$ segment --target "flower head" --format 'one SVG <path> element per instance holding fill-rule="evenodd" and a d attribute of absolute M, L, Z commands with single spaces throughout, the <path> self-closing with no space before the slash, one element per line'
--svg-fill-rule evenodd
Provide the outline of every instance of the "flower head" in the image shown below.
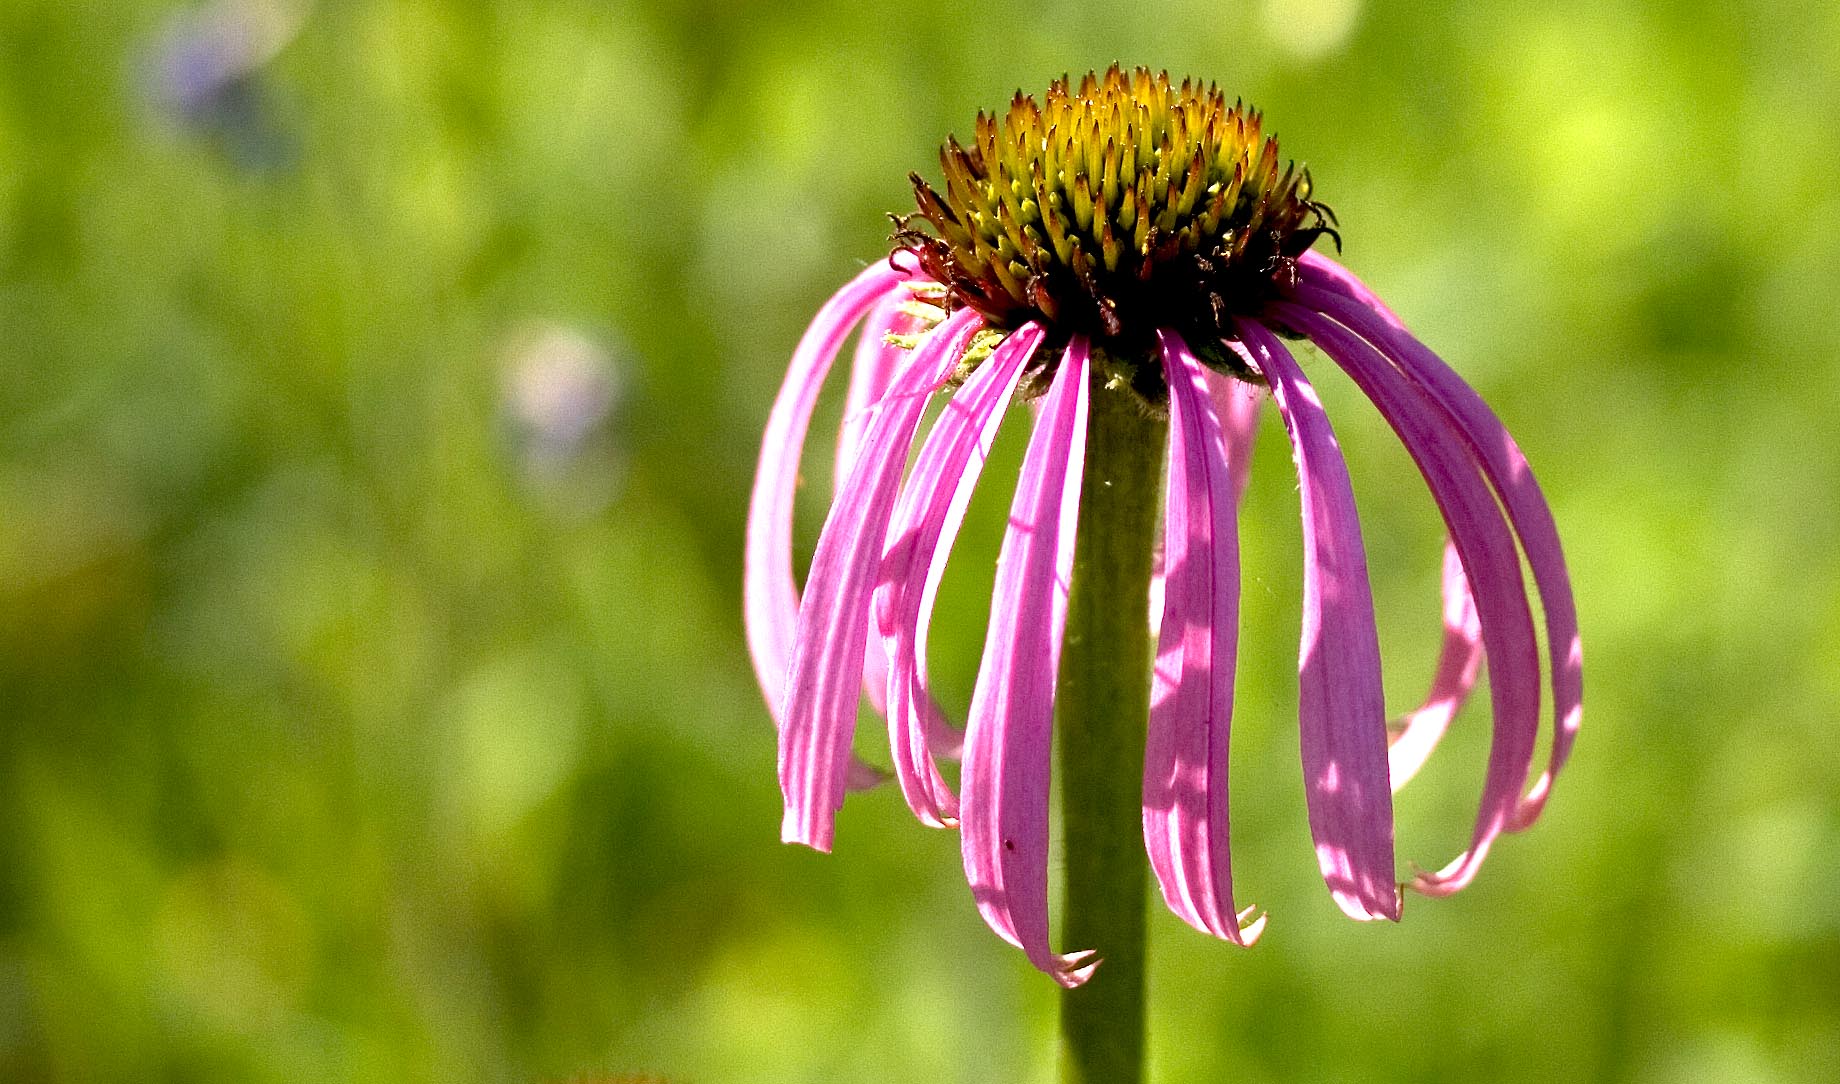
<path fill-rule="evenodd" d="M 1019 95 L 1003 118 L 979 117 L 974 145 L 943 148 L 944 194 L 915 177 L 919 214 L 900 219 L 893 258 L 863 272 L 824 306 L 799 345 L 767 426 L 748 528 L 745 614 L 756 672 L 779 727 L 784 839 L 827 850 L 845 792 L 878 776 L 850 756 L 860 691 L 887 717 L 895 780 L 923 823 L 962 829 L 966 873 L 987 923 L 1065 985 L 1078 985 L 1096 965 L 1087 952 L 1057 954 L 1049 946 L 1046 875 L 1051 724 L 1092 397 L 1125 394 L 1169 419 L 1161 571 L 1144 616 L 1158 631 L 1154 670 L 1142 677 L 1150 711 L 1142 792 L 1145 847 L 1166 904 L 1195 928 L 1248 944 L 1264 925 L 1234 903 L 1226 787 L 1238 625 L 1237 515 L 1259 412 L 1269 398 L 1289 438 L 1298 474 L 1304 545 L 1299 721 L 1309 821 L 1322 874 L 1336 903 L 1356 919 L 1399 917 L 1391 796 L 1425 760 L 1489 661 L 1494 729 L 1471 845 L 1440 869 L 1411 876 L 1408 886 L 1438 896 L 1467 885 L 1498 836 L 1532 824 L 1571 748 L 1581 714 L 1581 654 L 1569 578 L 1553 519 L 1522 453 L 1487 404 L 1346 269 L 1309 248 L 1335 226 L 1304 171 L 1283 165 L 1257 114 L 1192 84 L 1118 69 L 1052 85 L 1042 104 Z M 1349 477 L 1327 415 L 1286 341 L 1310 340 L 1372 401 L 1419 467 L 1446 523 L 1444 647 L 1426 703 L 1388 725 L 1366 560 Z M 964 731 L 951 726 L 929 692 L 925 647 L 935 594 L 987 452 L 1007 407 L 1018 397 L 1038 402 L 1001 552 L 985 648 Z M 790 526 L 802 444 L 827 369 L 861 324 L 837 458 L 837 491 L 800 598 L 792 574 Z M 1554 727 L 1548 763 L 1529 789 L 1541 716 L 1541 664 L 1522 555 L 1544 612 Z M 948 785 L 937 759 L 962 755 L 962 794 Z M 912 455 L 928 402 L 938 395 L 945 407 Z"/>
<path fill-rule="evenodd" d="M 1128 75 L 1114 66 L 1103 78 L 1088 74 L 1077 89 L 1065 78 L 1051 85 L 1041 104 L 1019 93 L 1003 118 L 979 114 L 971 148 L 950 139 L 941 152 L 946 192 L 939 193 L 917 174 L 911 177 L 920 211 L 899 220 L 898 244 L 916 254 L 920 270 L 997 328 L 1014 328 L 1032 320 L 1088 336 L 1117 352 L 1149 356 L 1157 329 L 1175 330 L 1230 365 L 1212 344 L 1233 336 L 1232 317 L 1256 312 L 1277 281 L 1294 275 L 1295 259 L 1324 233 L 1333 234 L 1333 213 L 1312 199 L 1309 172 L 1280 166 L 1277 141 L 1261 135 L 1262 117 L 1218 92 L 1139 69 Z"/>

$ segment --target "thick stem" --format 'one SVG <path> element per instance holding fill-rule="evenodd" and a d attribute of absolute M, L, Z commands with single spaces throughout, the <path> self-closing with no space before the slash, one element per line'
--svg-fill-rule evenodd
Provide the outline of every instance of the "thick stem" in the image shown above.
<path fill-rule="evenodd" d="M 1062 1081 L 1066 1084 L 1137 1084 L 1142 1080 L 1145 1048 L 1144 969 L 1148 872 L 1142 832 L 1141 791 L 1152 657 L 1147 611 L 1166 432 L 1165 421 L 1147 417 L 1129 390 L 1104 388 L 1104 366 L 1095 364 L 1076 550 L 1057 697 L 1057 720 L 1065 860 L 1064 946 L 1095 949 L 1104 962 L 1085 986 L 1063 992 L 1061 1012 Z"/>

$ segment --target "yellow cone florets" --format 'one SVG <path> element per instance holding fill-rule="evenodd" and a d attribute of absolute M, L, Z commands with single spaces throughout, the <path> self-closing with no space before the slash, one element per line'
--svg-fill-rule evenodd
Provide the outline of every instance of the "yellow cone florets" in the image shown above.
<path fill-rule="evenodd" d="M 1255 311 L 1295 270 L 1295 259 L 1322 234 L 1334 235 L 1333 212 L 1312 199 L 1309 171 L 1279 162 L 1277 141 L 1261 134 L 1261 115 L 1238 103 L 1229 106 L 1220 91 L 1139 68 L 1127 74 L 1115 65 L 1104 74 L 1054 81 L 1041 103 L 1019 92 L 1003 117 L 979 114 L 971 147 L 950 139 L 941 150 L 944 192 L 912 175 L 919 213 L 900 218 L 895 242 L 915 255 L 925 273 L 947 287 L 950 304 L 974 307 L 999 329 L 1037 319 L 1059 334 L 1083 334 L 1121 351 L 1143 348 L 1158 327 L 1175 328 L 1199 345 L 1230 335 L 1231 316 Z"/>

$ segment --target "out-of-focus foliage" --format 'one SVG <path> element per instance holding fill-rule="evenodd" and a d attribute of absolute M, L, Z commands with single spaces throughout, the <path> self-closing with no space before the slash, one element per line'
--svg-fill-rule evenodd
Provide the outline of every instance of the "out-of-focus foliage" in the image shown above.
<path fill-rule="evenodd" d="M 778 845 L 773 743 L 738 633 L 738 553 L 758 431 L 793 341 L 827 291 L 886 250 L 886 211 L 907 209 L 909 168 L 932 172 L 936 142 L 1015 90 L 1119 59 L 1207 77 L 1259 104 L 1344 222 L 1348 260 L 1497 405 L 1539 468 L 1573 557 L 1587 651 L 1587 730 L 1543 824 L 1500 845 L 1476 887 L 1454 900 L 1411 900 L 1400 927 L 1355 927 L 1334 913 L 1311 862 L 1295 749 L 1296 505 L 1281 437 L 1265 432 L 1245 523 L 1246 600 L 1234 771 L 1236 874 L 1274 923 L 1251 952 L 1208 941 L 1160 912 L 1153 925 L 1153 1068 L 1159 1081 L 1826 1081 L 1840 1058 L 1840 375 L 1840 7 L 1809 2 L 1430 5 L 1333 0 L 1095 5 L 607 2 L 4 2 L 0 14 L 0 1077 L 7 1080 L 554 1081 L 648 1073 L 679 1081 L 1047 1080 L 1055 989 L 981 926 L 959 873 L 955 837 L 915 826 L 891 791 L 852 799 L 832 858 Z M 1402 707 L 1422 690 L 1434 649 L 1439 528 L 1421 483 L 1375 413 L 1337 379 L 1322 381 L 1367 515 L 1391 694 Z M 1435 866 L 1461 845 L 1481 780 L 1485 697 L 1401 802 L 1402 854 Z M 1006 486 L 993 483 L 976 505 L 934 640 L 947 703 L 967 696 Z M 814 540 L 829 468 L 816 450 L 800 545 Z"/>

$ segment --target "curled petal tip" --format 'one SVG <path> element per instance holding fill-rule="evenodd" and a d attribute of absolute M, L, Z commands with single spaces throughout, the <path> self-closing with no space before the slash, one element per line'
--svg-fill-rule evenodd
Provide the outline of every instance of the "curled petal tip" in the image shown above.
<path fill-rule="evenodd" d="M 1236 916 L 1239 927 L 1238 943 L 1243 947 L 1251 947 L 1263 933 L 1269 918 L 1269 913 L 1259 913 L 1256 918 L 1250 918 L 1258 909 L 1249 905 Z"/>
<path fill-rule="evenodd" d="M 1427 872 L 1419 871 L 1408 885 L 1413 891 L 1426 897 L 1437 898 L 1451 896 L 1465 888 L 1472 880 L 1478 862 L 1465 861 L 1460 863 L 1464 868 L 1453 871 Z"/>
<path fill-rule="evenodd" d="M 1375 917 L 1358 897 L 1351 892 L 1336 890 L 1331 890 L 1331 899 L 1347 917 L 1356 921 L 1370 921 Z"/>
<path fill-rule="evenodd" d="M 802 845 L 824 854 L 829 854 L 832 849 L 832 840 L 830 836 L 807 831 L 805 826 L 793 822 L 789 816 L 782 825 L 781 838 L 782 843 Z"/>
<path fill-rule="evenodd" d="M 915 816 L 924 827 L 947 830 L 957 830 L 959 826 L 959 819 L 955 808 L 949 811 L 943 809 L 936 811 L 931 811 L 925 816 Z"/>
<path fill-rule="evenodd" d="M 1104 960 L 1097 957 L 1094 950 L 1081 950 L 1076 952 L 1065 954 L 1059 957 L 1060 967 L 1051 975 L 1057 983 L 1067 989 L 1074 989 L 1086 983 Z"/>
<path fill-rule="evenodd" d="M 1532 826 L 1540 817 L 1550 793 L 1554 774 L 1549 770 L 1542 774 L 1507 821 L 1506 830 L 1510 832 L 1521 832 Z"/>
<path fill-rule="evenodd" d="M 1403 886 L 1395 883 L 1391 894 L 1378 898 L 1378 907 L 1374 906 L 1375 901 L 1349 890 L 1332 890 L 1331 897 L 1345 915 L 1354 920 L 1364 922 L 1383 920 L 1396 922 L 1400 920 L 1403 901 Z M 1380 896 L 1377 888 L 1370 896 Z"/>
<path fill-rule="evenodd" d="M 1490 848 L 1486 844 L 1464 852 L 1442 869 L 1433 872 L 1414 867 L 1414 878 L 1408 883 L 1412 890 L 1422 895 L 1436 898 L 1452 895 L 1468 886 L 1474 879 Z"/>
<path fill-rule="evenodd" d="M 958 825 L 955 810 L 949 811 L 942 809 L 927 809 L 915 813 L 917 821 L 924 827 L 935 829 L 955 829 Z"/>

